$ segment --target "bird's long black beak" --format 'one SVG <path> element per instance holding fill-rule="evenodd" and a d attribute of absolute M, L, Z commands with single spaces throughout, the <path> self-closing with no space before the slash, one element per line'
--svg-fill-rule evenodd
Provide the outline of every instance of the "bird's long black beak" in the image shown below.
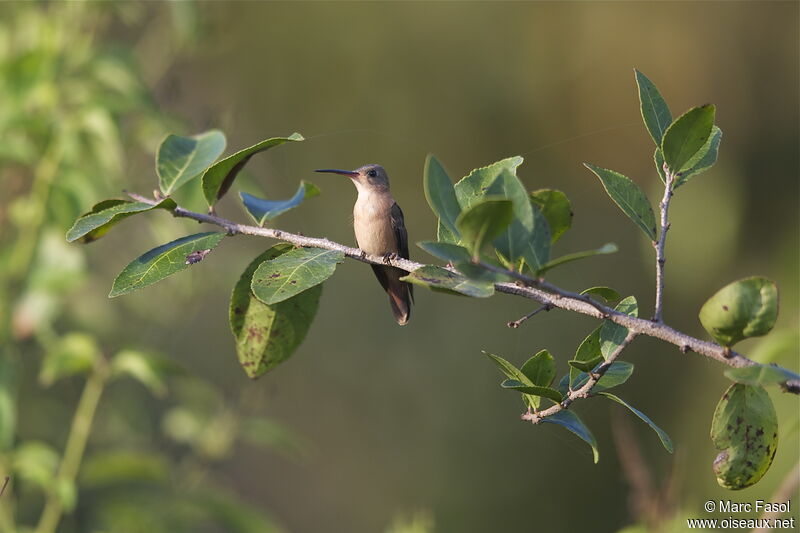
<path fill-rule="evenodd" d="M 336 169 L 319 169 L 314 172 L 325 173 L 331 173 L 343 175 L 353 178 L 352 177 L 358 176 L 358 171 L 352 171 Z"/>

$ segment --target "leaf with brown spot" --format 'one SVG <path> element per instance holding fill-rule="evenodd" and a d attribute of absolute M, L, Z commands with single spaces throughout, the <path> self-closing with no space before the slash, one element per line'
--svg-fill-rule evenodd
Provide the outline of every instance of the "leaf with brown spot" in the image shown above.
<path fill-rule="evenodd" d="M 771 400 L 765 389 L 759 386 L 750 386 L 737 383 L 732 385 L 724 394 L 717 406 L 712 421 L 711 438 L 719 452 L 713 463 L 713 469 L 719 485 L 725 488 L 736 490 L 748 487 L 759 481 L 770 467 L 776 450 L 778 441 L 777 428 L 777 416 Z"/>
<path fill-rule="evenodd" d="M 322 285 L 317 285 L 293 297 L 271 305 L 267 305 L 255 297 L 251 291 L 252 278 L 258 266 L 295 248 L 289 244 L 278 244 L 257 257 L 246 269 L 234 288 L 230 305 L 230 323 L 232 332 L 236 341 L 236 350 L 240 363 L 249 377 L 256 378 L 262 375 L 290 357 L 302 342 L 308 331 L 317 311 Z"/>

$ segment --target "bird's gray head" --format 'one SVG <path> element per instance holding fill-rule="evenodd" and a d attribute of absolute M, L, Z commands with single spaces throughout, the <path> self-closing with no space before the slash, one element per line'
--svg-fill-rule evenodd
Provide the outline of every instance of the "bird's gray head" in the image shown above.
<path fill-rule="evenodd" d="M 375 164 L 369 164 L 352 171 L 333 169 L 324 169 L 316 170 L 316 172 L 327 173 L 334 173 L 344 175 L 350 177 L 359 189 L 363 188 L 368 189 L 389 190 L 389 181 L 388 176 L 385 170 L 382 166 Z"/>

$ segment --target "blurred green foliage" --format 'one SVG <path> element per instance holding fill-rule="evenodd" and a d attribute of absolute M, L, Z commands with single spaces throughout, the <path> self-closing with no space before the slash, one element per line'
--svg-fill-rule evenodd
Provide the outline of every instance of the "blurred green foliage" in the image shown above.
<path fill-rule="evenodd" d="M 388 167 L 413 241 L 437 235 L 420 189 L 424 153 L 435 151 L 456 176 L 486 162 L 522 152 L 528 162 L 521 175 L 528 187 L 553 186 L 568 193 L 577 215 L 563 241 L 569 249 L 587 249 L 613 234 L 622 251 L 605 264 L 564 270 L 557 281 L 574 287 L 607 283 L 629 294 L 650 294 L 652 282 L 650 246 L 636 258 L 637 238 L 576 163 L 601 159 L 641 183 L 654 176 L 652 159 L 630 155 L 652 149 L 631 103 L 630 67 L 640 65 L 677 105 L 714 100 L 727 138 L 718 164 L 673 205 L 666 321 L 702 336 L 695 310 L 725 281 L 760 272 L 779 283 L 783 297 L 776 330 L 763 341 L 744 341 L 740 351 L 790 366 L 798 354 L 798 97 L 798 32 L 796 4 L 365 4 L 213 3 L 177 4 L 1 4 L 0 28 L 2 147 L 0 214 L 0 470 L 10 471 L 10 448 L 30 445 L 44 476 L 56 469 L 58 456 L 83 380 L 67 377 L 44 390 L 38 387 L 39 360 L 66 335 L 89 335 L 106 357 L 128 349 L 163 351 L 198 375 L 167 378 L 168 400 L 160 404 L 128 380 L 106 389 L 78 485 L 77 511 L 65 519 L 63 531 L 82 530 L 88 522 L 144 531 L 192 529 L 212 512 L 246 521 L 247 512 L 230 512 L 234 492 L 261 509 L 270 509 L 295 531 L 316 531 L 334 524 L 347 531 L 381 531 L 398 509 L 432 509 L 392 526 L 399 531 L 440 529 L 468 532 L 529 527 L 533 515 L 545 531 L 614 530 L 629 522 L 646 523 L 636 531 L 682 529 L 680 515 L 701 516 L 701 502 L 724 495 L 707 474 L 714 452 L 707 430 L 714 404 L 727 382 L 717 366 L 652 345 L 624 393 L 673 434 L 677 449 L 674 463 L 649 435 L 633 434 L 618 455 L 593 466 L 596 483 L 574 484 L 589 468 L 572 459 L 584 450 L 576 439 L 547 438 L 502 415 L 516 400 L 498 394 L 476 349 L 477 342 L 523 362 L 537 346 L 547 345 L 564 371 L 577 329 L 555 313 L 545 313 L 510 335 L 503 323 L 531 311 L 525 304 L 500 298 L 454 305 L 452 299 L 422 294 L 412 328 L 399 333 L 385 319 L 385 298 L 364 281 L 366 270 L 346 265 L 320 305 L 320 319 L 297 358 L 281 369 L 280 381 L 246 385 L 235 366 L 224 308 L 236 276 L 264 245 L 230 240 L 226 265 L 204 264 L 219 285 L 199 289 L 191 276 L 170 282 L 170 289 L 111 306 L 104 300 L 110 279 L 132 257 L 173 237 L 176 223 L 160 212 L 144 233 L 122 224 L 120 237 L 90 250 L 64 244 L 64 232 L 85 207 L 133 182 L 152 188 L 152 153 L 174 114 L 190 122 L 189 132 L 222 126 L 239 146 L 296 128 L 310 136 L 304 145 L 253 162 L 253 175 L 239 178 L 244 188 L 269 188 L 269 198 L 288 198 L 311 169 L 376 161 Z M 111 163 L 115 145 L 98 154 L 83 120 L 40 102 L 80 100 L 80 92 L 61 91 L 71 64 L 74 83 L 98 84 L 61 56 L 102 51 L 135 70 L 110 76 L 144 86 L 142 106 L 112 90 L 106 106 L 133 106 L 110 114 L 127 180 Z M 352 243 L 348 218 L 353 191 L 324 181 L 325 208 L 287 215 L 284 227 Z M 768 499 L 797 458 L 797 398 L 775 395 L 782 444 L 770 473 L 742 497 Z M 640 441 L 652 478 L 665 481 L 662 512 L 653 519 L 628 506 L 623 494 L 641 492 L 625 469 Z M 29 525 L 41 506 L 41 492 L 16 477 L 0 504 Z M 305 460 L 303 467 L 224 442 L 213 429 L 233 425 L 248 439 Z M 296 425 L 319 449 L 312 456 L 296 449 L 291 432 L 263 418 L 264 406 Z M 38 47 L 50 49 L 50 72 L 29 66 L 5 70 Z M 10 85 L 49 82 L 49 89 L 8 93 Z M 66 124 L 85 133 L 51 142 Z M 215 502 L 199 487 L 213 477 Z M 253 410 L 249 418 L 230 417 L 244 405 Z M 587 407 L 588 415 L 604 417 L 606 408 Z"/>
<path fill-rule="evenodd" d="M 87 286 L 87 263 L 83 249 L 64 244 L 63 233 L 79 213 L 99 197 L 117 194 L 126 182 L 128 159 L 147 152 L 174 122 L 165 117 L 152 99 L 131 49 L 117 45 L 111 36 L 122 27 L 138 33 L 144 42 L 156 31 L 139 30 L 150 9 L 130 4 L 55 3 L 0 5 L 0 160 L 0 337 L 0 474 L 12 477 L 0 501 L 0 530 L 6 533 L 104 530 L 126 532 L 193 531 L 214 526 L 222 531 L 259 532 L 283 530 L 270 518 L 245 504 L 218 481 L 213 468 L 232 456 L 239 442 L 300 458 L 299 438 L 278 423 L 253 414 L 226 399 L 216 388 L 181 368 L 174 360 L 116 340 L 113 330 L 98 327 L 93 315 L 77 311 Z M 138 404 L 152 428 L 150 437 L 141 439 L 140 428 L 115 412 L 128 403 Z M 114 394 L 119 377 L 138 380 L 146 388 L 130 389 L 122 396 Z M 167 402 L 150 417 L 148 393 Z M 175 7 L 182 25 L 191 13 L 189 4 Z M 180 28 L 157 36 L 165 41 L 182 34 Z M 96 425 L 100 443 L 89 442 Z"/>

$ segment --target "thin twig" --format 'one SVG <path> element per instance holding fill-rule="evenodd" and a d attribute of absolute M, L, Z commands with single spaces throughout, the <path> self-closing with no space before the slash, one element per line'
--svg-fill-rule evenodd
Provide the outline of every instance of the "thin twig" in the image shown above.
<path fill-rule="evenodd" d="M 541 411 L 533 412 L 529 411 L 520 416 L 522 419 L 537 424 L 546 418 L 568 408 L 571 403 L 578 399 L 583 399 L 588 397 L 594 387 L 623 351 L 635 338 L 639 334 L 629 331 L 625 338 L 600 366 L 594 372 L 588 373 L 589 377 L 586 383 L 578 389 L 569 391 L 565 398 L 561 402 Z"/>
<path fill-rule="evenodd" d="M 664 163 L 665 181 L 665 186 L 663 198 L 659 205 L 660 209 L 660 230 L 658 242 L 654 243 L 656 250 L 656 284 L 655 307 L 653 322 L 662 322 L 663 299 L 664 289 L 664 269 L 666 261 L 665 254 L 665 248 L 666 238 L 670 225 L 668 221 L 668 212 L 671 198 L 673 194 L 674 174 Z"/>
<path fill-rule="evenodd" d="M 517 320 L 506 323 L 509 328 L 517 328 L 523 323 L 534 316 L 540 312 L 545 311 L 549 311 L 552 309 L 552 305 L 546 304 L 533 311 Z"/>
<path fill-rule="evenodd" d="M 557 308 L 611 321 L 627 328 L 630 332 L 656 338 L 676 346 L 683 352 L 692 351 L 734 368 L 746 367 L 758 364 L 741 354 L 709 341 L 704 341 L 678 331 L 662 323 L 631 316 L 596 302 L 587 296 L 563 290 L 543 281 L 537 281 L 541 288 L 534 286 L 524 286 L 518 283 L 498 282 L 494 287 L 497 292 L 523 297 Z M 346 257 L 369 264 L 393 266 L 407 272 L 411 272 L 426 265 L 408 259 L 367 254 L 360 249 L 349 247 L 326 239 L 303 236 L 276 229 L 239 224 L 215 215 L 196 213 L 178 206 L 173 212 L 174 216 L 186 218 L 219 226 L 232 235 L 241 234 L 271 238 L 301 246 L 341 251 Z M 785 391 L 800 395 L 800 380 L 789 380 L 783 384 Z M 158 202 L 139 195 L 128 193 L 133 199 L 154 205 Z"/>

